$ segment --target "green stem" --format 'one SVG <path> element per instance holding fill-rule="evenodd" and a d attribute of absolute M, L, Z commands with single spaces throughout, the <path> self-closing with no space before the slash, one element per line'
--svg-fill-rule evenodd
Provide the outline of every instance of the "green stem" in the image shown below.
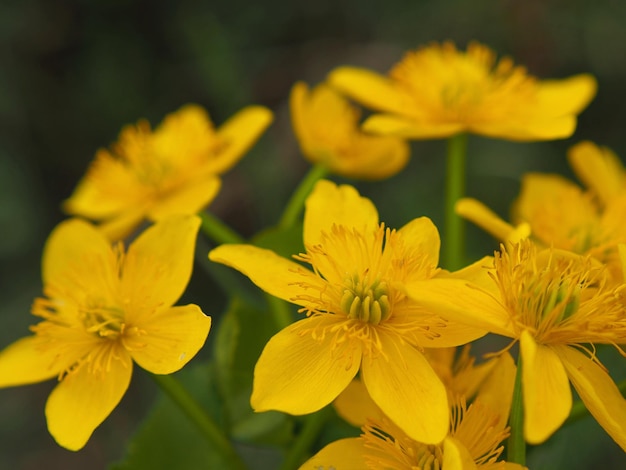
<path fill-rule="evenodd" d="M 447 148 L 445 210 L 444 253 L 444 267 L 452 271 L 462 268 L 465 262 L 464 247 L 464 220 L 455 213 L 454 207 L 457 200 L 464 196 L 465 190 L 466 157 L 467 139 L 467 134 L 461 133 L 449 138 Z"/>
<path fill-rule="evenodd" d="M 226 243 L 236 244 L 247 243 L 241 236 L 215 216 L 213 214 L 205 212 L 200 212 L 198 215 L 200 216 L 202 221 L 201 228 L 205 235 L 214 241 L 221 244 Z"/>
<path fill-rule="evenodd" d="M 331 407 L 328 406 L 315 413 L 305 417 L 305 422 L 302 431 L 294 443 L 290 448 L 279 470 L 290 470 L 299 468 L 305 458 L 307 453 L 331 415 Z"/>
<path fill-rule="evenodd" d="M 283 213 L 279 222 L 279 227 L 283 229 L 291 227 L 296 223 L 304 205 L 305 200 L 312 190 L 316 182 L 328 174 L 328 169 L 321 165 L 314 165 L 309 171 L 302 180 L 292 195 Z"/>
<path fill-rule="evenodd" d="M 526 455 L 526 444 L 523 431 L 523 400 L 522 393 L 522 358 L 520 353 L 518 360 L 515 381 L 509 422 L 511 434 L 508 440 L 507 451 L 507 461 L 513 463 L 525 465 Z"/>
<path fill-rule="evenodd" d="M 176 378 L 171 375 L 162 375 L 150 374 L 155 381 L 160 387 L 178 406 L 181 410 L 197 427 L 206 438 L 214 450 L 218 452 L 224 459 L 224 463 L 228 463 L 228 468 L 238 470 L 245 470 L 247 467 L 236 452 L 232 445 L 212 419 Z"/>
<path fill-rule="evenodd" d="M 580 420 L 590 415 L 588 410 L 583 402 L 579 400 L 573 404 L 570 414 L 564 424 L 566 425 L 571 424 Z M 616 385 L 618 389 L 623 396 L 626 396 L 626 380 L 625 380 Z"/>

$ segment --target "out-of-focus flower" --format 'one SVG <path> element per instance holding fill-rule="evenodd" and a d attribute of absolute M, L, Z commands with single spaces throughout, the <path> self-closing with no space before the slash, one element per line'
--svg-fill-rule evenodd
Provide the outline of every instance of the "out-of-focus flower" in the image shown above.
<path fill-rule="evenodd" d="M 387 77 L 365 69 L 341 66 L 330 73 L 328 81 L 351 98 L 382 113 L 371 117 L 363 124 L 366 131 L 415 139 L 441 138 L 464 132 L 511 140 L 526 141 L 545 140 L 569 137 L 575 130 L 577 116 L 588 104 L 596 93 L 596 81 L 591 75 L 578 75 L 566 79 L 541 81 L 527 74 L 524 67 L 515 65 L 511 58 L 505 57 L 497 61 L 495 53 L 485 46 L 474 42 L 469 44 L 466 52 L 458 51 L 451 42 L 434 44 L 407 53 L 402 60 L 392 68 Z"/>
<path fill-rule="evenodd" d="M 31 312 L 44 320 L 31 327 L 34 335 L 20 339 L 0 352 L 0 387 L 23 385 L 58 377 L 59 383 L 50 394 L 45 409 L 49 431 L 60 445 L 71 450 L 77 450 L 83 447 L 93 432 L 118 404 L 128 387 L 134 362 L 154 374 L 169 374 L 182 368 L 203 346 L 212 322 L 196 305 L 172 306 L 183 293 L 191 275 L 196 237 L 200 222 L 197 216 L 173 216 L 147 229 L 125 251 L 121 243 L 111 246 L 102 233 L 86 222 L 74 219 L 61 223 L 51 234 L 46 244 L 43 259 L 44 298 L 37 298 Z"/>
<path fill-rule="evenodd" d="M 408 299 L 402 287 L 404 283 L 420 280 L 427 284 L 442 273 L 437 267 L 440 241 L 436 227 L 425 217 L 415 219 L 396 232 L 379 224 L 377 211 L 371 201 L 363 197 L 351 186 L 338 186 L 322 179 L 305 202 L 304 243 L 307 252 L 294 257 L 310 265 L 312 270 L 267 250 L 247 245 L 223 245 L 210 252 L 210 259 L 233 267 L 246 275 L 261 288 L 271 294 L 301 306 L 307 317 L 287 327 L 270 339 L 256 364 L 251 405 L 258 411 L 274 409 L 298 415 L 314 412 L 333 401 L 348 385 L 359 371 L 366 388 L 377 405 L 412 437 L 428 443 L 439 443 L 447 433 L 449 411 L 445 388 L 420 350 L 424 347 L 446 347 L 466 343 L 484 334 L 480 329 L 461 327 L 442 318 L 445 311 L 433 306 L 428 310 Z M 456 282 L 444 277 L 440 282 Z"/>
<path fill-rule="evenodd" d="M 337 92 L 325 84 L 321 84 L 310 90 L 304 82 L 298 82 L 292 88 L 290 102 L 293 127 L 303 155 L 312 163 L 324 166 L 332 173 L 352 178 L 374 180 L 387 178 L 397 173 L 406 165 L 409 155 L 409 145 L 401 138 L 370 135 L 362 132 L 358 126 L 360 112 Z"/>
<path fill-rule="evenodd" d="M 100 222 L 100 226 L 111 240 L 124 238 L 145 218 L 155 221 L 174 214 L 194 214 L 206 207 L 215 197 L 220 187 L 219 175 L 233 166 L 259 137 L 272 120 L 272 112 L 261 106 L 246 107 L 215 130 L 207 112 L 197 105 L 188 105 L 166 117 L 162 123 L 153 131 L 145 120 L 123 128 L 117 141 L 110 150 L 102 149 L 97 152 L 95 159 L 70 198 L 65 201 L 64 208 L 68 213 Z"/>
<path fill-rule="evenodd" d="M 549 438 L 561 425 L 569 415 L 572 405 L 571 382 L 589 411 L 609 434 L 622 448 L 626 450 L 626 402 L 613 381 L 594 353 L 594 344 L 626 344 L 626 322 L 624 318 L 623 286 L 615 286 L 610 282 L 606 268 L 592 258 L 554 249 L 540 250 L 527 239 L 496 253 L 493 268 L 489 273 L 494 281 L 490 288 L 463 285 L 462 280 L 454 290 L 433 280 L 427 286 L 422 282 L 407 286 L 407 294 L 420 299 L 420 303 L 441 306 L 453 291 L 455 302 L 449 301 L 447 317 L 519 341 L 522 360 L 522 380 L 524 407 L 524 433 L 528 443 L 539 444 Z"/>
<path fill-rule="evenodd" d="M 457 202 L 456 211 L 502 241 L 516 242 L 527 236 L 541 247 L 553 247 L 591 256 L 608 266 L 613 277 L 619 281 L 623 280 L 621 263 L 618 252 L 618 245 L 626 243 L 626 226 L 623 222 L 626 218 L 626 172 L 617 156 L 608 149 L 599 147 L 585 140 L 569 149 L 568 156 L 570 164 L 580 180 L 586 184 L 587 191 L 560 175 L 536 173 L 529 173 L 523 176 L 520 193 L 513 205 L 512 214 L 512 225 L 505 222 L 481 203 L 471 198 L 462 199 Z"/>

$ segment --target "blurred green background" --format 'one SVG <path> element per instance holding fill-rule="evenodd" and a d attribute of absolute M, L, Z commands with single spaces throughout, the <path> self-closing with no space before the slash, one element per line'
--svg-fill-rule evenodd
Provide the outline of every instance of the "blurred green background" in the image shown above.
<path fill-rule="evenodd" d="M 626 155 L 624 128 L 626 65 L 626 3 L 618 1 L 546 0 L 448 0 L 367 2 L 344 0 L 308 2 L 231 0 L 158 2 L 143 0 L 11 0 L 0 2 L 0 299 L 0 348 L 25 335 L 34 318 L 29 315 L 30 303 L 40 292 L 39 264 L 42 246 L 50 230 L 64 217 L 59 204 L 68 197 L 98 148 L 114 142 L 121 127 L 145 117 L 156 125 L 164 115 L 191 101 L 206 106 L 217 125 L 247 104 L 262 104 L 275 111 L 275 122 L 252 152 L 225 177 L 223 189 L 210 209 L 246 236 L 276 222 L 285 201 L 309 166 L 300 156 L 291 132 L 287 102 L 290 86 L 297 80 L 320 82 L 333 67 L 344 64 L 366 66 L 384 72 L 401 57 L 403 51 L 434 40 L 453 39 L 461 48 L 474 38 L 527 66 L 531 73 L 548 79 L 589 71 L 599 79 L 599 94 L 580 118 L 577 134 L 566 141 L 520 144 L 470 137 L 468 194 L 485 201 L 504 217 L 519 188 L 519 176 L 527 171 L 559 172 L 571 176 L 564 155 L 569 145 L 588 138 Z M 155 385 L 137 369 L 128 395 L 79 454 L 59 448 L 45 430 L 44 403 L 53 383 L 0 390 L 0 469 L 98 469 L 122 457 L 139 420 L 146 416 L 156 395 Z M 414 143 L 411 163 L 403 173 L 381 183 L 356 183 L 360 190 L 374 200 L 384 221 L 397 228 L 416 216 L 429 215 L 439 226 L 442 220 L 443 141 Z M 531 452 L 529 466 L 538 469 L 626 468 L 626 456 L 590 418 L 551 439 L 539 452 Z M 209 277 L 198 268 L 185 301 L 198 303 L 217 320 L 226 303 Z M 468 227 L 470 257 L 477 258 L 492 251 L 497 244 L 474 227 Z M 623 359 L 612 355 L 616 377 L 625 378 Z"/>

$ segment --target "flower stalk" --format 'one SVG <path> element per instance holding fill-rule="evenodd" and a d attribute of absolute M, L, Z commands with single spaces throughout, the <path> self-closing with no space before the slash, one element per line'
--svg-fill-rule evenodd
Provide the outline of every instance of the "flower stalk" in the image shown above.
<path fill-rule="evenodd" d="M 444 261 L 443 266 L 450 271 L 460 269 L 464 264 L 464 220 L 455 213 L 455 203 L 464 196 L 465 189 L 467 134 L 461 133 L 449 138 L 447 146 L 445 201 L 445 221 L 444 238 L 445 244 L 443 248 Z"/>
<path fill-rule="evenodd" d="M 301 181 L 289 200 L 279 222 L 279 227 L 282 229 L 286 229 L 291 227 L 296 223 L 304 205 L 305 200 L 310 193 L 317 181 L 328 174 L 328 168 L 320 164 L 317 164 L 312 167 Z"/>
<path fill-rule="evenodd" d="M 522 357 L 520 353 L 518 359 L 511 409 L 509 420 L 510 430 L 511 434 L 508 440 L 507 451 L 507 461 L 513 463 L 518 463 L 525 466 L 526 454 L 526 445 L 524 437 L 523 420 L 522 371 Z"/>

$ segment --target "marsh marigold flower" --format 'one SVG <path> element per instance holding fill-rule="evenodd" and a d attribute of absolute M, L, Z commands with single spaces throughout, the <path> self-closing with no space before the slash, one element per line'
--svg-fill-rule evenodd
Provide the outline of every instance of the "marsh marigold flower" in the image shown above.
<path fill-rule="evenodd" d="M 626 173 L 618 157 L 608 149 L 599 147 L 591 142 L 585 141 L 570 148 L 568 155 L 569 162 L 579 179 L 585 183 L 586 189 L 557 174 L 529 173 L 523 176 L 520 193 L 513 205 L 510 225 L 502 220 L 481 203 L 469 198 L 461 199 L 455 208 L 459 214 L 475 223 L 502 241 L 516 241 L 527 236 L 541 247 L 553 247 L 591 256 L 608 266 L 614 278 L 621 282 L 623 275 L 617 246 L 626 242 L 626 227 L 623 222 L 626 217 Z"/>
<path fill-rule="evenodd" d="M 522 379 L 524 414 L 524 433 L 527 441 L 533 444 L 542 443 L 558 429 L 568 416 L 572 405 L 571 382 L 589 411 L 616 442 L 626 451 L 626 402 L 613 381 L 594 353 L 594 344 L 626 344 L 626 320 L 624 314 L 623 287 L 612 287 L 604 267 L 591 258 L 556 249 L 540 250 L 527 239 L 496 253 L 492 268 L 488 274 L 493 280 L 490 287 L 465 286 L 461 280 L 454 290 L 455 302 L 450 302 L 447 309 L 448 318 L 508 337 L 519 343 L 522 360 Z M 425 304 L 441 305 L 450 295 L 450 286 L 439 285 L 435 279 L 427 286 L 421 282 L 407 287 L 407 292 Z"/>
<path fill-rule="evenodd" d="M 451 42 L 434 44 L 409 52 L 385 77 L 367 69 L 341 66 L 330 73 L 328 80 L 331 84 L 355 100 L 382 113 L 371 117 L 363 124 L 366 131 L 415 139 L 441 138 L 464 132 L 511 140 L 530 141 L 569 137 L 575 131 L 576 117 L 595 95 L 596 81 L 591 75 L 578 75 L 562 80 L 540 81 L 526 73 L 525 67 L 516 65 L 508 56 L 497 60 L 495 53 L 485 46 L 474 42 L 470 44 L 465 52 L 457 50 Z"/>
<path fill-rule="evenodd" d="M 215 129 L 206 111 L 197 105 L 188 105 L 167 116 L 153 132 L 146 120 L 122 128 L 118 141 L 109 150 L 100 149 L 86 174 L 64 206 L 68 213 L 96 221 L 112 240 L 124 238 L 144 219 L 155 221 L 174 214 L 194 214 L 205 208 L 215 197 L 220 187 L 219 175 L 233 166 L 259 137 L 272 120 L 272 113 L 262 106 L 249 106 L 239 112 L 221 126 Z"/>
<path fill-rule="evenodd" d="M 453 402 L 449 431 L 443 442 L 434 445 L 420 442 L 410 437 L 398 426 L 385 416 L 378 416 L 368 419 L 361 428 L 362 432 L 361 437 L 343 439 L 329 444 L 299 468 L 302 470 L 333 469 L 411 470 L 468 470 L 523 469 L 521 465 L 509 463 L 499 460 L 504 447 L 500 444 L 510 435 L 506 423 L 513 391 L 512 382 L 506 385 L 495 379 L 484 388 L 473 403 L 467 407 L 465 399 L 461 396 L 456 398 Z M 513 378 L 515 374 L 515 367 L 510 357 L 504 357 L 497 363 L 497 377 Z M 419 415 L 414 415 L 413 420 L 425 419 Z M 493 408 L 494 399 L 500 403 Z M 489 397 L 484 401 L 483 391 Z"/>
<path fill-rule="evenodd" d="M 83 448 L 92 433 L 117 405 L 128 388 L 134 363 L 155 374 L 169 374 L 182 368 L 203 346 L 212 322 L 196 305 L 172 306 L 182 294 L 190 278 L 196 237 L 200 222 L 197 216 L 174 216 L 147 228 L 125 251 L 121 243 L 111 246 L 100 231 L 84 221 L 72 219 L 62 223 L 54 229 L 46 244 L 42 268 L 45 297 L 35 300 L 31 313 L 43 320 L 31 328 L 33 335 L 21 339 L 0 352 L 0 388 L 39 382 L 57 377 L 59 382 L 49 396 L 45 410 L 49 431 L 60 445 L 71 450 Z"/>
<path fill-rule="evenodd" d="M 292 88 L 290 102 L 293 127 L 303 155 L 312 163 L 324 166 L 332 173 L 352 178 L 363 179 L 381 179 L 389 177 L 400 171 L 408 162 L 409 150 L 406 141 L 394 137 L 376 136 L 363 133 L 359 127 L 359 111 L 337 92 L 325 84 L 321 84 L 310 90 L 304 82 L 298 82 Z"/>
<path fill-rule="evenodd" d="M 431 221 L 424 217 L 415 219 L 396 232 L 379 223 L 377 211 L 371 201 L 362 197 L 351 185 L 337 186 L 326 180 L 318 182 L 305 204 L 304 243 L 306 251 L 294 258 L 311 266 L 310 270 L 271 251 L 248 245 L 223 245 L 210 252 L 210 259 L 233 267 L 246 275 L 262 289 L 275 296 L 299 305 L 307 317 L 287 327 L 272 337 L 264 349 L 255 368 L 251 404 L 256 411 L 277 410 L 299 415 L 317 411 L 334 400 L 359 372 L 369 393 L 382 410 L 411 436 L 424 442 L 437 443 L 443 439 L 447 431 L 449 410 L 444 386 L 420 350 L 424 347 L 445 347 L 465 343 L 483 335 L 483 330 L 458 326 L 443 319 L 444 310 L 433 306 L 427 311 L 403 293 L 403 283 L 419 279 L 426 283 L 443 275 L 438 267 L 439 235 Z M 410 416 L 422 416 L 423 420 L 414 420 Z"/>

